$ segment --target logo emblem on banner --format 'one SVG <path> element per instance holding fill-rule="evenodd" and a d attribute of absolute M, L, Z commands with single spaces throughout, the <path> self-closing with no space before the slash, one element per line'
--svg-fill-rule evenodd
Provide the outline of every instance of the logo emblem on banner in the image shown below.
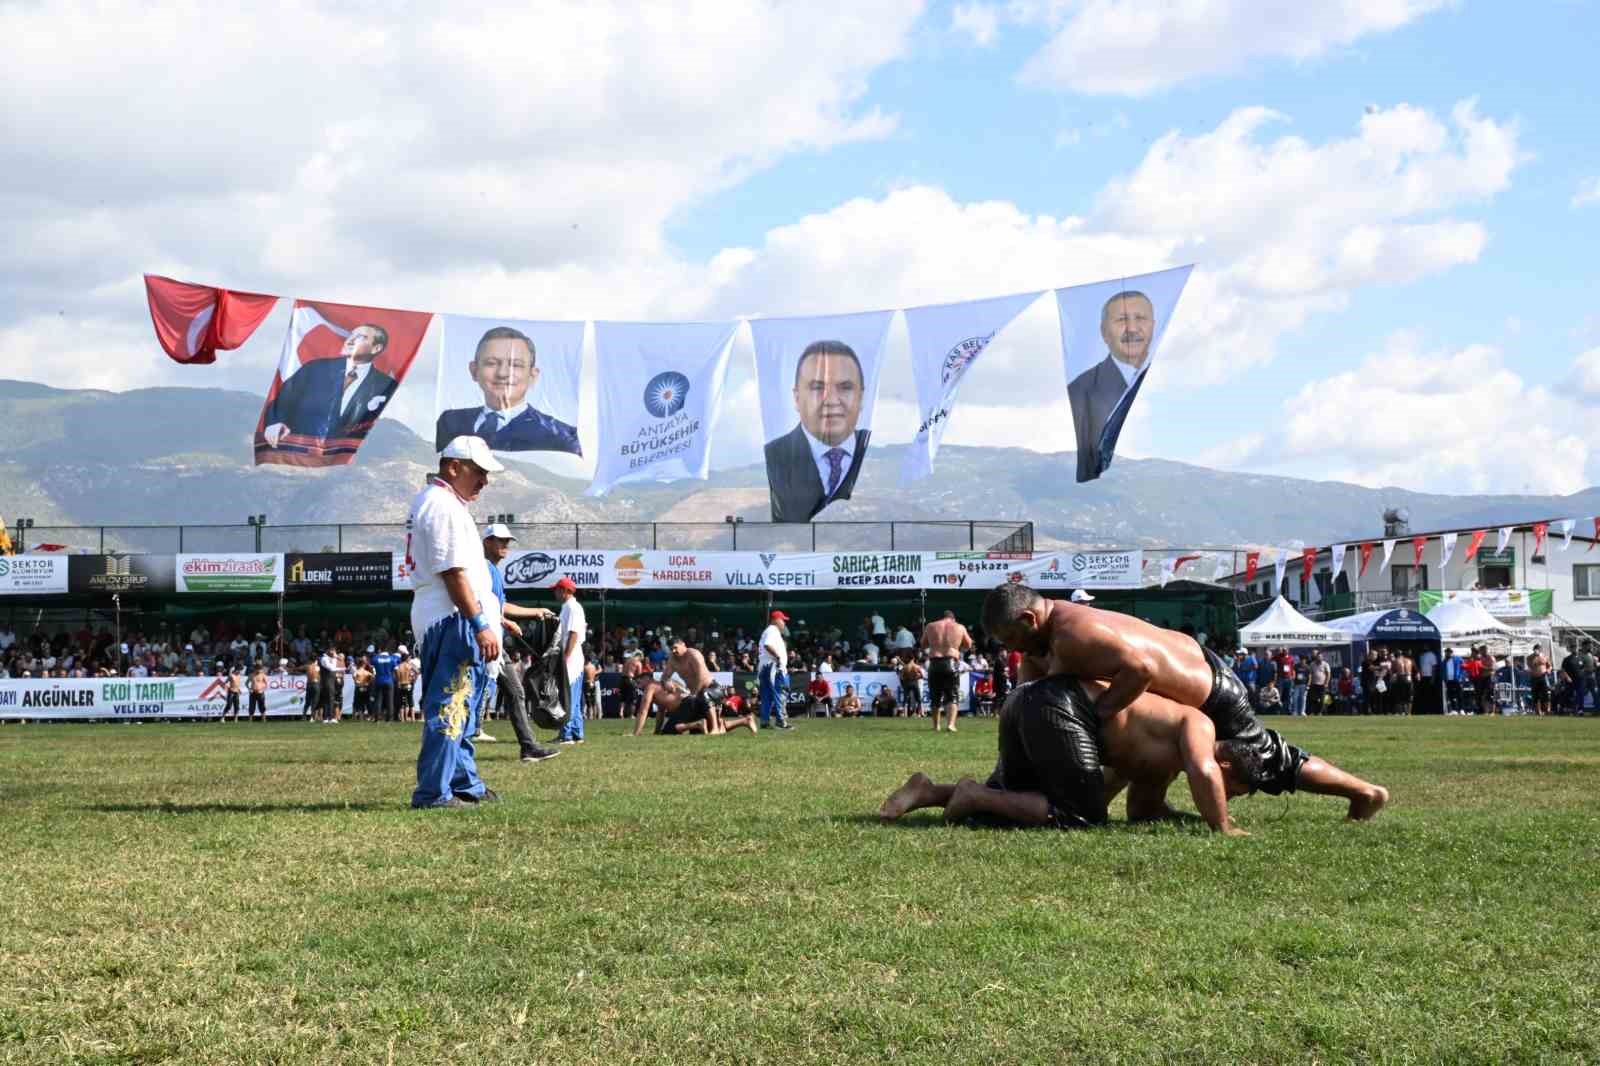
<path fill-rule="evenodd" d="M 759 553 L 760 558 L 764 569 L 769 569 L 777 557 L 777 553 Z"/>
<path fill-rule="evenodd" d="M 507 565 L 503 576 L 506 583 L 514 585 L 533 585 L 541 582 L 553 573 L 557 565 L 556 559 L 546 553 L 534 551 L 519 556 Z"/>
<path fill-rule="evenodd" d="M 947 386 L 954 380 L 958 379 L 985 348 L 995 334 L 991 333 L 987 336 L 967 338 L 954 346 L 944 357 L 941 367 L 941 385 Z"/>
<path fill-rule="evenodd" d="M 8 560 L 4 557 L 0 557 L 0 578 L 8 574 L 10 570 L 10 565 Z"/>
<path fill-rule="evenodd" d="M 688 378 L 678 371 L 664 371 L 651 379 L 644 392 L 644 406 L 654 417 L 663 418 L 675 414 L 685 406 L 690 385 Z"/>
<path fill-rule="evenodd" d="M 614 567 L 618 581 L 625 586 L 632 586 L 639 583 L 646 576 L 646 570 L 642 558 L 639 554 L 623 555 L 617 559 Z"/>

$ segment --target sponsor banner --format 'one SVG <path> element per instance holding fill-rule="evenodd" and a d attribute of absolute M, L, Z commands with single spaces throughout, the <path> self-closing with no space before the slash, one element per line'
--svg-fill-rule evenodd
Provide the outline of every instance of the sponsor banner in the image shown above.
<path fill-rule="evenodd" d="M 68 557 L 45 555 L 24 555 L 0 556 L 0 595 L 24 595 L 38 593 L 60 593 L 68 591 Z"/>
<path fill-rule="evenodd" d="M 870 442 L 884 343 L 894 311 L 879 311 L 823 317 L 757 319 L 750 321 L 755 352 L 772 521 L 779 522 L 809 522 L 832 501 L 850 499 Z"/>
<path fill-rule="evenodd" d="M 625 587 L 616 581 L 613 573 L 615 559 L 628 553 L 613 551 L 565 551 L 519 550 L 510 553 L 502 564 L 502 573 L 506 587 L 548 589 L 562 577 L 569 577 L 580 590 Z"/>
<path fill-rule="evenodd" d="M 991 299 L 905 309 L 904 313 L 911 346 L 913 370 L 920 411 L 918 431 L 906 453 L 901 472 L 901 483 L 904 487 L 932 473 L 934 459 L 953 410 L 959 389 L 966 375 L 996 335 L 1043 293 L 1034 292 Z"/>
<path fill-rule="evenodd" d="M 1125 420 L 1142 387 L 1193 267 L 1185 267 L 1056 290 L 1063 349 L 1063 360 L 1076 437 L 1077 482 L 1098 478 L 1110 465 Z"/>
<path fill-rule="evenodd" d="M 1041 556 L 1022 566 L 1023 580 L 1042 591 L 1054 588 L 1127 589 L 1140 587 L 1144 562 L 1142 549 L 1116 551 L 1059 552 Z"/>
<path fill-rule="evenodd" d="M 227 696 L 225 683 L 214 677 L 19 679 L 0 680 L 0 719 L 61 720 L 156 718 L 219 718 L 224 712 Z M 274 674 L 269 676 L 266 698 L 268 716 L 295 717 L 303 712 L 305 681 L 302 675 Z M 249 710 L 248 674 L 240 698 L 241 718 Z"/>
<path fill-rule="evenodd" d="M 435 394 L 434 451 L 442 451 L 449 441 L 460 435 L 478 435 L 496 452 L 524 458 L 528 453 L 553 451 L 582 455 L 577 430 L 584 321 L 545 322 L 446 315 L 440 316 L 440 353 Z"/>
<path fill-rule="evenodd" d="M 599 435 L 596 470 L 587 494 L 601 497 L 615 485 L 630 482 L 664 482 L 708 477 L 712 436 L 719 413 L 737 323 L 656 324 L 596 322 L 595 339 L 599 385 L 598 394 Z"/>
<path fill-rule="evenodd" d="M 1519 619 L 1550 614 L 1551 596 L 1549 590 L 1497 589 L 1493 590 L 1425 590 L 1419 593 L 1419 610 L 1425 613 L 1441 602 L 1476 601 L 1492 616 L 1498 619 Z"/>
<path fill-rule="evenodd" d="M 415 584 L 413 579 L 414 571 L 414 566 L 407 561 L 406 552 L 391 552 L 391 589 L 409 591 L 414 590 Z"/>
<path fill-rule="evenodd" d="M 284 591 L 284 555 L 272 553 L 221 553 L 215 554 L 179 554 L 176 558 L 177 591 L 181 593 L 271 593 Z"/>
<path fill-rule="evenodd" d="M 138 594 L 170 594 L 176 588 L 175 559 L 173 555 L 146 554 L 108 555 L 74 555 L 68 557 L 68 591 L 73 593 Z"/>
<path fill-rule="evenodd" d="M 829 556 L 829 568 L 832 587 L 845 588 L 914 588 L 925 587 L 926 553 L 918 552 L 881 553 L 834 553 Z"/>
<path fill-rule="evenodd" d="M 284 557 L 284 587 L 291 591 L 393 588 L 394 564 L 392 553 L 375 552 L 371 553 L 287 553 Z"/>

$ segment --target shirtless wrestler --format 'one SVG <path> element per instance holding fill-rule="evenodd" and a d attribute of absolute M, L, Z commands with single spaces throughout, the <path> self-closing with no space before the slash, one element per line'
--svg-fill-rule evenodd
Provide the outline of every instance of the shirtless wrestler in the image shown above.
<path fill-rule="evenodd" d="M 955 732 L 959 705 L 960 655 L 973 647 L 973 642 L 966 628 L 957 621 L 953 612 L 945 611 L 942 617 L 924 627 L 921 644 L 928 656 L 928 675 L 929 697 L 935 731 L 943 729 L 941 714 L 947 717 L 949 731 Z"/>

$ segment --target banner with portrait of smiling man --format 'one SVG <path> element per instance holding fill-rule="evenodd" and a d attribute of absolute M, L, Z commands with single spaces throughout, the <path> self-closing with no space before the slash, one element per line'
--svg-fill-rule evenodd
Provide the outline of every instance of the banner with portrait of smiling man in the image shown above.
<path fill-rule="evenodd" d="M 456 436 L 473 435 L 483 438 L 493 451 L 518 459 L 534 452 L 582 453 L 577 430 L 584 321 L 546 322 L 442 314 L 434 431 L 434 449 L 439 452 Z"/>
<path fill-rule="evenodd" d="M 809 522 L 832 501 L 851 497 L 870 441 L 883 347 L 893 310 L 821 317 L 758 319 L 751 321 L 755 352 L 772 520 L 776 522 Z"/>
<path fill-rule="evenodd" d="M 1078 483 L 1098 478 L 1110 466 L 1121 430 L 1135 402 L 1191 272 L 1193 265 L 1056 290 L 1066 376 L 1076 438 Z"/>
<path fill-rule="evenodd" d="M 731 341 L 737 322 L 663 324 L 653 323 L 595 322 L 599 435 L 594 478 L 586 494 L 600 497 L 616 484 L 631 482 L 667 482 L 682 479 L 705 479 L 708 475 L 712 436 L 728 371 Z"/>

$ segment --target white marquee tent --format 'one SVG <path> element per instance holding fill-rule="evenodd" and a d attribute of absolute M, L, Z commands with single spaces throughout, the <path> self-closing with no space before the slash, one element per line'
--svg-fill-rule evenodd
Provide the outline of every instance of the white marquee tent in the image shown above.
<path fill-rule="evenodd" d="M 1351 634 L 1333 629 L 1306 618 L 1281 594 L 1261 616 L 1240 630 L 1240 643 L 1245 646 L 1342 646 L 1351 644 Z"/>
<path fill-rule="evenodd" d="M 1438 628 L 1441 640 L 1445 645 L 1493 642 L 1502 642 L 1508 645 L 1518 636 L 1517 632 L 1488 613 L 1476 599 L 1464 598 L 1441 602 L 1425 615 Z"/>

